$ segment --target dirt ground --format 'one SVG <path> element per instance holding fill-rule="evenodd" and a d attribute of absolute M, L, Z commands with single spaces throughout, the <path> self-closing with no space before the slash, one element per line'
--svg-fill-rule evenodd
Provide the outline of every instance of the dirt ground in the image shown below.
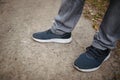
<path fill-rule="evenodd" d="M 116 74 L 120 74 L 119 63 L 117 60 L 120 57 L 116 56 L 115 52 L 112 53 L 110 59 L 104 63 L 103 64 L 100 69 L 94 72 L 88 73 L 86 73 L 80 72 L 75 69 L 74 69 L 72 65 L 74 61 L 80 54 L 81 53 L 85 51 L 85 47 L 89 46 L 91 44 L 95 31 L 91 28 L 92 25 L 90 21 L 86 19 L 82 16 L 76 27 L 73 32 L 73 41 L 69 44 L 46 43 L 39 43 L 32 40 L 31 37 L 32 33 L 40 31 L 43 31 L 50 28 L 54 19 L 55 15 L 57 15 L 57 12 L 59 8 L 61 0 L 49 0 L 51 1 L 45 0 L 0 0 L 0 80 L 120 80 L 119 78 L 116 78 Z"/>

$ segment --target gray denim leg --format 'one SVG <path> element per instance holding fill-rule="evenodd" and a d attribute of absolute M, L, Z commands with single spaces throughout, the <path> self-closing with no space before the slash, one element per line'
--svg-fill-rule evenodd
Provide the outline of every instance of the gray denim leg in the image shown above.
<path fill-rule="evenodd" d="M 57 16 L 55 17 L 55 21 L 51 29 L 54 33 L 59 34 L 63 34 L 67 32 L 68 33 L 72 31 L 77 23 L 81 15 L 83 8 L 85 0 L 62 0 L 62 4 L 59 11 Z"/>
<path fill-rule="evenodd" d="M 111 0 L 110 3 L 109 7 L 107 11 L 101 24 L 99 32 L 96 33 L 94 37 L 94 39 L 92 44 L 95 48 L 96 47 L 100 49 L 104 49 L 103 50 L 107 48 L 111 49 L 115 48 L 117 40 L 120 39 L 120 0 Z"/>

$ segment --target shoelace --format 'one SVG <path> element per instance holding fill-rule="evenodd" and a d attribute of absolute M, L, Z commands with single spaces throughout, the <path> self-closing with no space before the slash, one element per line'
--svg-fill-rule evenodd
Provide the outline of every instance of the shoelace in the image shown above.
<path fill-rule="evenodd" d="M 97 59 L 98 58 L 99 58 L 109 53 L 111 51 L 109 49 L 103 50 L 98 49 L 92 46 L 86 48 L 87 51 L 86 51 L 88 55 L 89 55 Z"/>

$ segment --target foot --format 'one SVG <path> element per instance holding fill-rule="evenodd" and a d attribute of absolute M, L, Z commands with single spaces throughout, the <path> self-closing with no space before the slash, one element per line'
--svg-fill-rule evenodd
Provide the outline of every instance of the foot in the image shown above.
<path fill-rule="evenodd" d="M 34 33 L 32 37 L 35 41 L 40 42 L 51 42 L 64 43 L 70 43 L 72 40 L 71 33 L 66 33 L 62 35 L 60 35 L 54 34 L 49 28 L 49 30 L 42 32 Z"/>
<path fill-rule="evenodd" d="M 77 70 L 85 72 L 89 72 L 94 71 L 100 68 L 101 64 L 110 57 L 110 50 L 109 49 L 103 50 L 98 49 L 92 46 L 91 46 L 87 48 L 85 53 L 81 54 L 76 60 L 75 59 L 74 66 Z"/>

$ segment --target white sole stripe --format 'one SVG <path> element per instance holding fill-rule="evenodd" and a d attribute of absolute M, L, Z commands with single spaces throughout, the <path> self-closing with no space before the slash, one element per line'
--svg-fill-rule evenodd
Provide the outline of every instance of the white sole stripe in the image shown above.
<path fill-rule="evenodd" d="M 33 37 L 32 36 L 33 40 L 34 40 L 38 42 L 44 42 L 42 43 L 46 42 L 50 42 L 63 43 L 70 43 L 72 41 L 72 37 L 67 39 L 55 39 L 57 38 L 53 39 L 45 40 L 37 39 Z"/>

